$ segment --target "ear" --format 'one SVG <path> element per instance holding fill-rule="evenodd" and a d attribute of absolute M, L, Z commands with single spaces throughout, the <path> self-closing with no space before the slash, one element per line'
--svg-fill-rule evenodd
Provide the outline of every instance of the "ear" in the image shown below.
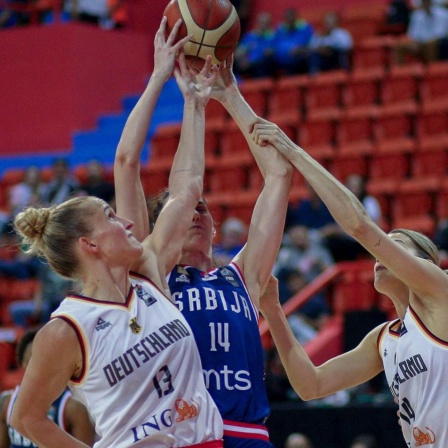
<path fill-rule="evenodd" d="M 215 237 L 217 232 L 215 228 L 213 228 L 212 233 L 212 237 L 214 238 Z"/>
<path fill-rule="evenodd" d="M 81 249 L 81 250 L 85 251 L 89 253 L 94 253 L 98 252 L 99 248 L 98 247 L 93 241 L 86 237 L 81 237 L 79 238 L 79 242 Z"/>

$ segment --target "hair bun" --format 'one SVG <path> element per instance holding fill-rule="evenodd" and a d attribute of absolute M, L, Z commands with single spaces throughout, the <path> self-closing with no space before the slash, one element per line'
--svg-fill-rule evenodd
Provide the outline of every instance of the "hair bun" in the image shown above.
<path fill-rule="evenodd" d="M 31 207 L 20 213 L 17 216 L 14 223 L 17 230 L 21 234 L 30 241 L 34 241 L 39 240 L 42 236 L 45 230 L 51 212 L 51 208 L 43 208 L 37 209 Z"/>

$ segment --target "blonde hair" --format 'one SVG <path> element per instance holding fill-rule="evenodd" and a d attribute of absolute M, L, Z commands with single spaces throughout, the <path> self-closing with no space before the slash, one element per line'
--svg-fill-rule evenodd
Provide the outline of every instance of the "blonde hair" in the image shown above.
<path fill-rule="evenodd" d="M 77 197 L 69 200 L 59 205 L 46 208 L 37 208 L 31 207 L 18 214 L 14 221 L 15 230 L 23 238 L 23 242 L 28 248 L 26 252 L 38 256 L 43 256 L 49 263 L 53 270 L 63 277 L 70 279 L 76 279 L 79 266 L 79 262 L 75 249 L 75 244 L 80 237 L 89 235 L 92 229 L 90 217 L 98 210 L 92 197 Z"/>
<path fill-rule="evenodd" d="M 391 231 L 390 234 L 394 234 L 399 233 L 406 235 L 410 239 L 414 245 L 417 251 L 419 257 L 426 259 L 431 261 L 438 266 L 440 266 L 440 259 L 439 252 L 436 246 L 428 237 L 421 233 L 416 231 L 405 229 L 398 228 Z"/>

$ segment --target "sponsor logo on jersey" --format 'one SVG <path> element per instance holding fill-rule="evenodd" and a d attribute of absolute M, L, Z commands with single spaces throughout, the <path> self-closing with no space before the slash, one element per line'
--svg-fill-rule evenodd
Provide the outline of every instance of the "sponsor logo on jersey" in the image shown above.
<path fill-rule="evenodd" d="M 210 281 L 218 279 L 216 278 L 218 277 L 214 274 L 203 273 L 201 272 L 202 281 Z"/>
<path fill-rule="evenodd" d="M 216 391 L 225 390 L 231 391 L 235 390 L 244 391 L 249 390 L 252 386 L 250 375 L 250 372 L 246 370 L 231 370 L 228 365 L 223 365 L 220 371 L 213 369 L 207 370 L 203 369 L 204 378 L 207 389 Z"/>
<path fill-rule="evenodd" d="M 141 424 L 130 429 L 131 433 L 132 433 L 133 443 L 139 442 L 141 440 L 154 435 L 159 432 L 164 431 L 169 428 L 173 425 L 172 416 L 172 409 L 166 409 L 160 413 L 152 415 L 147 421 Z"/>
<path fill-rule="evenodd" d="M 177 399 L 175 402 L 175 408 L 178 414 L 178 416 L 175 421 L 178 422 L 182 422 L 182 421 L 196 417 L 198 414 L 198 407 L 193 404 L 188 404 L 188 402 L 183 399 Z"/>
<path fill-rule="evenodd" d="M 220 269 L 221 274 L 222 274 L 226 281 L 227 281 L 233 286 L 238 287 L 240 286 L 237 280 L 234 275 L 228 268 L 225 267 Z"/>
<path fill-rule="evenodd" d="M 95 327 L 96 331 L 100 331 L 103 330 L 112 325 L 110 322 L 104 320 L 100 317 L 97 322 L 96 326 Z"/>
<path fill-rule="evenodd" d="M 177 266 L 177 273 L 179 274 L 183 274 L 189 276 L 188 272 L 186 268 L 182 266 Z"/>
<path fill-rule="evenodd" d="M 187 275 L 183 274 L 180 275 L 180 276 L 176 278 L 176 283 L 179 282 L 191 283 L 190 282 L 190 280 Z"/>
<path fill-rule="evenodd" d="M 144 289 L 143 289 L 142 285 L 138 284 L 137 283 L 134 288 L 139 299 L 143 300 L 143 301 L 146 305 L 148 307 L 156 303 L 157 299 Z"/>
<path fill-rule="evenodd" d="M 413 430 L 413 436 L 416 442 L 415 445 L 417 447 L 425 445 L 431 445 L 435 443 L 436 439 L 436 437 L 434 433 L 428 426 L 424 428 L 428 431 L 426 432 L 418 428 L 419 427 L 414 427 Z"/>

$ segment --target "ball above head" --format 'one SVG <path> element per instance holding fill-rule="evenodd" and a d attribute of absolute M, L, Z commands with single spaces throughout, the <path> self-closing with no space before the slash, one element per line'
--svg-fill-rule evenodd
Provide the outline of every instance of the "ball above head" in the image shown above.
<path fill-rule="evenodd" d="M 207 55 L 212 55 L 212 64 L 218 64 L 228 58 L 235 51 L 240 35 L 240 22 L 237 12 L 229 0 L 171 0 L 163 13 L 167 18 L 166 32 L 167 37 L 180 17 L 183 21 L 176 39 L 180 39 L 188 35 L 194 35 L 184 48 L 187 64 L 191 67 L 198 70 L 202 69 Z"/>

